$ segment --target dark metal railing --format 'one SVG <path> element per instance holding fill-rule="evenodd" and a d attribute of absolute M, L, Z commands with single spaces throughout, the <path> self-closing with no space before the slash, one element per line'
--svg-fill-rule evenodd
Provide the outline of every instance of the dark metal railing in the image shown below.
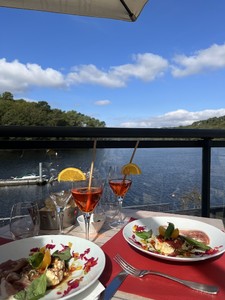
<path fill-rule="evenodd" d="M 201 193 L 202 205 L 201 215 L 207 217 L 210 215 L 210 183 L 211 161 L 211 147 L 225 147 L 225 130 L 221 129 L 163 129 L 141 128 L 89 128 L 67 127 L 40 127 L 32 126 L 28 127 L 12 126 L 0 126 L 0 149 L 52 149 L 93 148 L 93 140 L 97 139 L 97 148 L 133 148 L 139 139 L 139 148 L 202 148 L 202 189 Z"/>

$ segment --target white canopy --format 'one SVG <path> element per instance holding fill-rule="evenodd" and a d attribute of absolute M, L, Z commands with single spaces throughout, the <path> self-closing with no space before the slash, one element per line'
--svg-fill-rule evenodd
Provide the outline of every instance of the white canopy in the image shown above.
<path fill-rule="evenodd" d="M 138 17 L 148 0 L 0 0 L 0 7 L 17 8 L 23 9 L 34 10 L 67 14 L 71 14 L 83 16 L 87 16 L 105 18 L 115 19 L 127 21 L 135 21 Z"/>

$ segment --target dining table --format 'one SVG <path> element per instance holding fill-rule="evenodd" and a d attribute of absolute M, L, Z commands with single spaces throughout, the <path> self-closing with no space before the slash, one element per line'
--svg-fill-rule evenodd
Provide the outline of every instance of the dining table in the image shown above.
<path fill-rule="evenodd" d="M 219 292 L 215 295 L 203 293 L 191 289 L 171 280 L 152 275 L 147 275 L 142 278 L 138 278 L 128 275 L 114 295 L 112 300 L 141 300 L 152 299 L 156 300 L 167 299 L 182 299 L 182 300 L 198 298 L 198 300 L 205 299 L 225 300 L 225 254 L 205 260 L 191 262 L 173 261 L 161 259 L 147 254 L 133 247 L 124 239 L 121 228 L 111 228 L 107 219 L 103 226 L 99 232 L 90 234 L 90 240 L 101 248 L 105 254 L 106 260 L 105 268 L 99 278 L 99 282 L 106 288 L 113 279 L 122 269 L 113 258 L 118 253 L 123 257 L 131 264 L 139 268 L 150 269 L 161 272 L 187 280 L 195 281 L 219 287 Z M 127 223 L 134 220 L 161 216 L 176 217 L 199 221 L 213 226 L 224 232 L 224 224 L 222 219 L 209 218 L 196 216 L 134 209 L 124 208 L 123 213 L 124 218 Z M 76 223 L 64 229 L 64 234 L 84 238 L 85 234 L 81 230 L 80 225 Z M 0 244 L 11 242 L 11 238 L 8 225 L 0 228 Z M 57 234 L 58 230 L 40 230 L 39 235 L 53 234 Z"/>

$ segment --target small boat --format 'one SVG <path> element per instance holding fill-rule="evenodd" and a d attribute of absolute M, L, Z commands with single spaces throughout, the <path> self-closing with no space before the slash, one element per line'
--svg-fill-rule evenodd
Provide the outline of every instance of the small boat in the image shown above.
<path fill-rule="evenodd" d="M 34 174 L 36 173 L 30 173 L 32 174 L 28 174 L 21 177 L 17 177 L 16 175 L 16 177 L 12 177 L 13 180 L 35 180 L 40 179 L 40 175 Z M 42 177 L 44 180 L 47 176 L 46 175 L 42 175 Z"/>

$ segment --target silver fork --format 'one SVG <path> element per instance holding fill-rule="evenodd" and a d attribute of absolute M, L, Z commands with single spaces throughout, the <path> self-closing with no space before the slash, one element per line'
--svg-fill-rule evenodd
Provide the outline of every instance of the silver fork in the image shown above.
<path fill-rule="evenodd" d="M 219 290 L 219 288 L 218 287 L 191 281 L 183 280 L 157 271 L 147 270 L 141 270 L 134 267 L 127 262 L 118 254 L 114 257 L 114 259 L 127 273 L 136 277 L 142 277 L 149 274 L 153 275 L 157 275 L 175 281 L 188 287 L 195 290 L 210 294 L 217 294 Z"/>

